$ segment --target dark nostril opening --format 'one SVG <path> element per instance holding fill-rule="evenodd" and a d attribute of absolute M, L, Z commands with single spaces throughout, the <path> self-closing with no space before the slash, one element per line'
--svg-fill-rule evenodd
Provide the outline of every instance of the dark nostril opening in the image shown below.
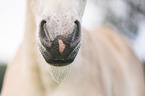
<path fill-rule="evenodd" d="M 41 24 L 46 23 L 48 22 L 44 20 L 43 21 L 42 19 Z"/>
<path fill-rule="evenodd" d="M 79 21 L 77 20 L 76 19 L 75 23 L 77 27 L 76 30 L 76 37 L 78 37 L 79 38 L 81 34 L 81 27 L 80 29 L 81 26 Z"/>
<path fill-rule="evenodd" d="M 78 30 L 80 30 L 80 23 L 77 19 L 75 22 L 74 20 L 74 22 L 78 29 L 79 28 Z"/>
<path fill-rule="evenodd" d="M 79 26 L 80 24 L 81 23 L 77 20 L 73 22 L 75 23 L 75 24 Z"/>

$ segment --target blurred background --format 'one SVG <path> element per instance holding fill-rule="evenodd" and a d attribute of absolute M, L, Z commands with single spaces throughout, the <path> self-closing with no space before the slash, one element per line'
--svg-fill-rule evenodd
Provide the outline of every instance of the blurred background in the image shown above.
<path fill-rule="evenodd" d="M 1 88 L 4 74 L 6 69 L 6 64 L 8 64 L 14 56 L 20 44 L 23 39 L 25 19 L 26 0 L 0 0 L 0 91 L 1 93 Z"/>
<path fill-rule="evenodd" d="M 104 24 L 113 28 L 119 32 L 124 35 L 124 36 L 128 41 L 135 53 L 138 58 L 143 62 L 145 62 L 145 8 L 144 3 L 145 5 L 145 0 L 88 0 L 84 16 L 83 17 L 83 22 L 82 24 L 86 30 L 91 30 L 95 29 L 103 24 Z M 25 18 L 26 0 L 0 0 L 0 77 L 0 87 L 2 81 L 3 73 L 5 72 L 6 64 L 11 61 L 15 54 L 20 44 L 23 39 L 24 30 L 25 22 Z"/>
<path fill-rule="evenodd" d="M 0 0 L 0 62 L 3 63 L 8 63 L 13 57 L 19 45 L 23 38 L 24 26 L 25 18 L 26 0 Z"/>

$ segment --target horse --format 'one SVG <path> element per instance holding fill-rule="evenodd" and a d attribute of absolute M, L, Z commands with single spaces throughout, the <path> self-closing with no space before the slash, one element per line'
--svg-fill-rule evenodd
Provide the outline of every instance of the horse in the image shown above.
<path fill-rule="evenodd" d="M 130 46 L 126 40 L 112 28 L 103 25 L 97 28 L 93 31 L 87 31 L 81 27 L 82 18 L 86 4 L 86 0 L 27 0 L 27 4 L 26 25 L 25 30 L 24 39 L 14 58 L 8 66 L 4 80 L 1 96 L 145 96 L 145 85 L 144 78 L 143 67 L 141 63 L 137 58 L 130 47 Z"/>

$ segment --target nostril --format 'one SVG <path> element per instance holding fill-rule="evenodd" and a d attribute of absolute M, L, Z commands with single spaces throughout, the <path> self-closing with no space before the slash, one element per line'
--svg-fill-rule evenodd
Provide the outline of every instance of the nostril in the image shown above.
<path fill-rule="evenodd" d="M 75 21 L 74 22 L 77 27 L 79 31 L 81 26 L 79 21 L 77 20 Z"/>
<path fill-rule="evenodd" d="M 40 24 L 40 34 L 41 38 L 47 37 L 46 36 L 46 34 L 44 32 L 44 25 L 48 22 L 44 20 L 42 20 Z"/>
<path fill-rule="evenodd" d="M 53 39 L 48 29 L 47 25 L 47 21 L 46 20 L 42 20 L 40 24 L 40 29 L 39 34 L 40 40 L 42 44 L 43 45 L 49 47 L 51 46 L 51 42 Z"/>
<path fill-rule="evenodd" d="M 41 23 L 42 24 L 47 23 L 47 21 L 46 20 L 42 20 Z"/>
<path fill-rule="evenodd" d="M 76 37 L 80 38 L 81 34 L 81 26 L 79 21 L 77 20 L 76 19 L 75 23 L 77 27 L 76 30 Z"/>
<path fill-rule="evenodd" d="M 77 20 L 73 22 L 75 23 L 74 28 L 72 35 L 73 35 L 72 38 L 71 42 L 71 46 L 75 46 L 80 42 L 81 38 L 81 26 L 79 21 Z"/>
<path fill-rule="evenodd" d="M 77 20 L 73 22 L 77 25 L 80 25 L 80 22 Z"/>

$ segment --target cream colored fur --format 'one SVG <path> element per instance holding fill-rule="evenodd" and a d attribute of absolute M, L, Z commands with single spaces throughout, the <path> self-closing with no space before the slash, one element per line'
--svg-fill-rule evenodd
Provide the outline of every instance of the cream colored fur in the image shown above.
<path fill-rule="evenodd" d="M 92 32 L 88 32 L 83 29 L 83 36 L 81 48 L 78 55 L 73 63 L 67 66 L 63 67 L 55 67 L 51 66 L 45 62 L 39 51 L 36 40 L 36 33 L 37 29 L 36 21 L 33 14 L 38 12 L 31 11 L 30 4 L 28 0 L 26 26 L 24 40 L 19 49 L 15 57 L 9 65 L 6 74 L 5 78 L 2 92 L 1 96 L 145 96 L 145 86 L 144 79 L 143 68 L 140 62 L 136 57 L 127 42 L 121 36 L 111 29 L 107 27 L 101 27 Z M 32 4 L 35 8 L 35 0 Z"/>

